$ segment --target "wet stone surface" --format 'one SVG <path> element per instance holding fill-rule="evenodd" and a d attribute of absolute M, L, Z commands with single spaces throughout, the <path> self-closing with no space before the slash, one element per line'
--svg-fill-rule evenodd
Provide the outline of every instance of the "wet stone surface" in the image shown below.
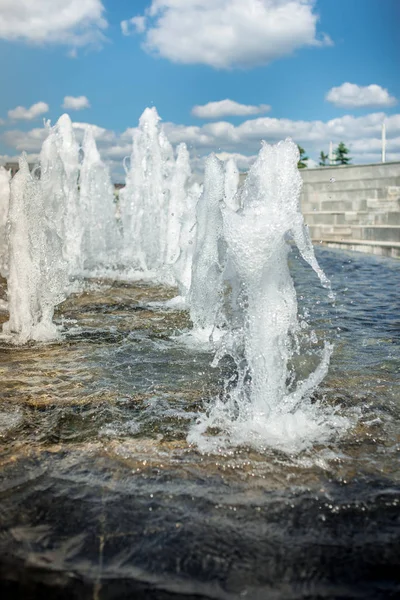
<path fill-rule="evenodd" d="M 400 597 L 400 451 L 399 334 L 397 284 L 400 280 L 400 263 L 324 250 L 318 258 L 339 293 L 335 307 L 330 306 L 313 281 L 308 281 L 295 255 L 292 259 L 300 305 L 304 286 L 314 301 L 304 300 L 304 307 L 310 309 L 315 330 L 325 330 L 336 346 L 328 375 L 315 398 L 339 407 L 342 412 L 357 410 L 359 415 L 354 427 L 341 438 L 294 456 L 266 448 L 263 454 L 244 448 L 220 455 L 202 455 L 186 442 L 188 430 L 205 399 L 215 396 L 222 385 L 224 373 L 210 367 L 211 353 L 182 344 L 179 335 L 190 327 L 186 312 L 168 310 L 162 303 L 174 296 L 176 290 L 139 283 L 92 281 L 57 309 L 56 322 L 64 329 L 61 343 L 20 346 L 0 345 L 0 597 L 112 600 L 192 598 L 239 599 L 383 599 Z M 7 320 L 7 314 L 0 311 L 0 320 Z"/>

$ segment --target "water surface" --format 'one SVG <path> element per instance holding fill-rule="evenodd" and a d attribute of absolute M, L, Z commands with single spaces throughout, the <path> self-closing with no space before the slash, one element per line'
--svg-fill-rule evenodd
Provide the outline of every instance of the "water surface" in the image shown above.
<path fill-rule="evenodd" d="M 216 598 L 220 599 L 395 598 L 400 594 L 400 376 L 399 309 L 400 265 L 399 261 L 319 248 L 317 258 L 332 282 L 337 301 L 332 304 L 310 271 L 293 251 L 290 259 L 301 311 L 306 311 L 319 339 L 328 338 L 336 344 L 329 371 L 314 400 L 337 406 L 339 413 L 356 415 L 353 428 L 328 444 L 294 455 L 269 449 L 260 454 L 242 447 L 222 455 L 203 455 L 186 443 L 187 430 L 206 400 L 220 393 L 226 373 L 210 366 L 213 354 L 179 343 L 179 335 L 190 327 L 187 314 L 152 304 L 174 297 L 175 290 L 147 284 L 100 281 L 87 282 L 85 293 L 69 298 L 57 311 L 57 322 L 65 329 L 62 343 L 16 347 L 3 345 L 0 350 L 0 589 L 4 598 L 127 599 Z M 299 359 L 299 370 L 314 359 L 308 355 Z"/>

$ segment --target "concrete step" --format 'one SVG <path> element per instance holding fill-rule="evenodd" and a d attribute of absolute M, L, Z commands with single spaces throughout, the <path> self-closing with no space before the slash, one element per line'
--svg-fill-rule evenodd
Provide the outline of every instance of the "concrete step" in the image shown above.
<path fill-rule="evenodd" d="M 400 212 L 395 212 L 387 211 L 383 212 L 361 211 L 334 212 L 330 211 L 313 211 L 309 212 L 303 212 L 305 222 L 309 225 L 353 225 L 372 226 L 376 225 L 395 226 L 400 226 Z"/>
<path fill-rule="evenodd" d="M 340 192 L 358 192 L 364 190 L 369 190 L 374 189 L 383 190 L 384 195 L 393 195 L 400 196 L 400 177 L 363 179 L 345 180 L 338 180 L 332 181 L 328 179 L 318 182 L 313 182 L 303 181 L 303 188 L 309 193 L 315 191 L 323 193 Z"/>
<path fill-rule="evenodd" d="M 337 200 L 329 200 L 321 201 L 317 200 L 303 199 L 301 202 L 301 207 L 303 212 L 325 211 L 326 212 L 350 212 L 367 211 L 367 199 L 355 199 L 351 201 Z"/>
<path fill-rule="evenodd" d="M 376 213 L 372 216 L 374 216 L 374 225 L 381 225 L 400 226 L 400 212 L 384 212 L 382 213 Z"/>
<path fill-rule="evenodd" d="M 400 199 L 382 199 L 378 200 L 373 198 L 367 199 L 367 208 L 370 209 L 383 211 L 400 212 Z"/>
<path fill-rule="evenodd" d="M 375 224 L 374 215 L 368 211 L 348 211 L 344 212 L 338 211 L 334 212 L 330 211 L 312 211 L 310 212 L 303 212 L 305 222 L 309 225 L 345 225 L 350 224 L 373 225 Z"/>
<path fill-rule="evenodd" d="M 315 243 L 320 243 L 329 247 L 339 248 L 342 249 L 356 251 L 383 256 L 395 258 L 400 258 L 400 243 L 388 242 L 380 242 L 364 240 L 336 240 L 327 238 L 322 241 L 315 239 L 311 240 Z"/>
<path fill-rule="evenodd" d="M 321 240 L 330 239 L 338 241 L 343 240 L 352 240 L 357 239 L 359 240 L 394 243 L 400 243 L 400 226 L 379 225 L 365 226 L 347 226 L 347 227 L 331 225 L 310 225 L 309 229 L 312 239 Z"/>
<path fill-rule="evenodd" d="M 400 243 L 400 226 L 378 225 L 373 226 L 352 226 L 352 236 L 354 239 L 358 239 L 376 241 L 393 242 Z"/>
<path fill-rule="evenodd" d="M 366 198 L 362 199 L 358 198 L 354 198 L 353 200 L 337 199 L 327 199 L 307 198 L 303 197 L 301 200 L 301 208 L 303 213 L 320 212 L 364 212 L 368 211 L 389 212 L 400 212 L 400 199 L 390 200 L 386 199 Z"/>
<path fill-rule="evenodd" d="M 351 190 L 345 190 L 338 188 L 333 188 L 326 191 L 318 189 L 314 190 L 307 188 L 303 188 L 303 194 L 304 200 L 313 201 L 319 200 L 320 202 L 340 200 L 347 201 L 352 201 L 355 199 L 366 199 L 370 198 L 381 199 L 386 199 L 389 197 L 383 188 L 362 188 Z"/>
<path fill-rule="evenodd" d="M 353 181 L 351 180 L 366 181 L 372 179 L 390 179 L 394 178 L 399 181 L 394 185 L 400 185 L 400 162 L 377 163 L 369 165 L 355 165 L 335 167 L 331 166 L 322 168 L 306 169 L 302 170 L 302 177 L 305 182 L 314 183 L 321 183 L 329 181 L 333 177 L 341 181 Z"/>
<path fill-rule="evenodd" d="M 311 225 L 309 228 L 310 234 L 313 239 L 317 239 L 322 240 L 327 237 L 336 239 L 349 238 L 352 236 L 352 228 L 350 227 L 323 225 L 319 225 L 315 226 Z"/>

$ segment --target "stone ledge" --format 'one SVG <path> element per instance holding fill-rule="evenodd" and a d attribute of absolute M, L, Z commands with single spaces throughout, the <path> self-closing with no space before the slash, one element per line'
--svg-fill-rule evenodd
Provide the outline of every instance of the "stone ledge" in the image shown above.
<path fill-rule="evenodd" d="M 312 240 L 314 244 L 324 245 L 329 247 L 366 253 L 400 259 L 400 243 L 394 242 L 380 242 L 368 240 L 347 240 L 321 239 L 316 238 Z"/>

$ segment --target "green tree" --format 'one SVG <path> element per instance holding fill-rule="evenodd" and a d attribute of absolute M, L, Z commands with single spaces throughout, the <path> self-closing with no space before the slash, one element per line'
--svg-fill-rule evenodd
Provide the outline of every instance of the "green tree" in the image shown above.
<path fill-rule="evenodd" d="M 307 166 L 307 164 L 306 164 L 309 159 L 310 158 L 306 156 L 306 153 L 304 149 L 299 145 L 298 144 L 299 154 L 300 152 L 300 157 L 297 165 L 299 169 L 306 168 Z"/>
<path fill-rule="evenodd" d="M 319 166 L 327 166 L 327 161 L 329 157 L 329 155 L 324 153 L 322 150 L 320 153 L 320 159 Z"/>
<path fill-rule="evenodd" d="M 343 142 L 340 142 L 338 146 L 334 152 L 335 156 L 335 160 L 336 164 L 342 165 L 346 165 L 350 164 L 351 159 L 348 155 L 349 151 L 346 146 Z"/>

